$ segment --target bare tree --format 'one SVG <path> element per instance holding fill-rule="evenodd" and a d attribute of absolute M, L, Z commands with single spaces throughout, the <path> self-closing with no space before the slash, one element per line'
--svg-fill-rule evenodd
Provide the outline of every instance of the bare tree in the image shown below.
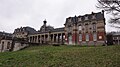
<path fill-rule="evenodd" d="M 118 24 L 120 24 L 120 1 L 118 0 L 98 0 L 98 5 L 96 7 L 100 9 L 102 9 L 108 13 L 111 13 L 112 15 L 112 16 L 109 21 L 109 23 Z M 112 27 L 120 28 L 119 26 L 114 26 Z"/>

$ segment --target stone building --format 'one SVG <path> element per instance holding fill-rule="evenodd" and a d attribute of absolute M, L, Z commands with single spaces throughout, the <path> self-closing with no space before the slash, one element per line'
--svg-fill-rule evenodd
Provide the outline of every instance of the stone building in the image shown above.
<path fill-rule="evenodd" d="M 105 44 L 106 39 L 105 24 L 104 11 L 96 13 L 91 12 L 93 13 L 89 14 L 88 14 L 81 16 L 70 17 L 66 19 L 66 21 L 64 25 L 65 25 L 65 27 L 59 28 L 54 29 L 52 26 L 48 26 L 46 25 L 47 21 L 45 19 L 43 26 L 42 25 L 38 33 L 30 35 L 28 37 L 30 43 L 38 43 L 42 44 L 45 43 L 54 44 L 58 44 L 62 43 L 63 45 L 63 43 L 71 45 L 76 45 L 74 44 L 83 45 L 101 45 Z"/>
<path fill-rule="evenodd" d="M 20 27 L 22 28 L 18 28 L 14 30 L 13 37 L 20 38 L 24 38 L 22 39 L 28 40 L 27 37 L 28 39 L 28 35 L 33 34 L 38 32 L 33 28 L 29 27 Z"/>
<path fill-rule="evenodd" d="M 120 45 L 120 32 L 109 32 L 111 33 L 107 33 L 107 37 L 108 35 L 107 40 L 107 41 L 109 45 L 114 45 L 112 44 L 116 45 Z"/>
<path fill-rule="evenodd" d="M 15 29 L 14 34 L 13 32 L 14 37 L 21 38 L 22 38 L 26 39 L 29 43 L 44 44 L 60 44 L 77 45 L 101 45 L 105 44 L 106 39 L 105 24 L 104 11 L 96 13 L 91 12 L 93 13 L 89 14 L 88 14 L 81 16 L 82 15 L 73 17 L 66 18 L 66 20 L 64 26 L 66 27 L 56 28 L 55 28 L 49 25 L 48 27 L 47 24 L 47 20 L 43 21 L 43 25 L 41 26 L 39 31 L 36 31 L 35 29 L 28 27 L 26 27 Z"/>
<path fill-rule="evenodd" d="M 31 34 L 28 36 L 29 42 L 29 43 L 33 43 L 44 44 L 63 44 L 64 42 L 64 37 L 63 39 L 64 35 L 64 27 L 60 28 L 55 28 L 55 29 L 51 26 L 47 26 L 47 21 L 45 21 L 47 20 L 43 21 L 43 26 L 41 26 L 40 30 L 35 34 Z"/>
<path fill-rule="evenodd" d="M 12 34 L 11 33 L 1 32 L 0 33 L 0 43 L 2 39 L 7 36 L 8 37 L 12 37 Z"/>
<path fill-rule="evenodd" d="M 74 44 L 87 45 L 93 45 L 97 44 L 95 45 L 105 44 L 106 37 L 105 28 L 105 24 L 104 11 L 96 13 L 91 12 L 93 13 L 92 14 L 88 14 L 81 16 L 70 17 L 66 19 L 66 21 L 64 25 L 65 25 L 65 36 L 66 44 L 70 44 L 74 45 L 72 44 L 76 45 Z"/>
<path fill-rule="evenodd" d="M 0 52 L 3 52 L 10 51 L 12 47 L 12 38 L 10 37 L 5 37 L 1 39 L 0 46 Z"/>
<path fill-rule="evenodd" d="M 23 39 L 18 38 L 14 38 L 6 36 L 7 37 L 2 38 L 0 44 L 0 52 L 14 51 L 20 50 L 24 48 L 29 46 L 27 42 Z"/>

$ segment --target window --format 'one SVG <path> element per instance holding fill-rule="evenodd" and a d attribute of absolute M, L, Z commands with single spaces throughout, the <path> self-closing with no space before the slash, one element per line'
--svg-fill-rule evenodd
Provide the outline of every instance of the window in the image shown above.
<path fill-rule="evenodd" d="M 78 21 L 82 21 L 81 18 L 78 18 Z"/>
<path fill-rule="evenodd" d="M 80 32 L 82 30 L 82 26 L 80 24 L 79 29 Z"/>
<path fill-rule="evenodd" d="M 10 47 L 10 42 L 8 42 L 7 45 L 7 49 L 11 48 Z"/>
<path fill-rule="evenodd" d="M 96 24 L 94 22 L 93 27 L 93 31 L 96 31 Z"/>
<path fill-rule="evenodd" d="M 85 24 L 85 27 L 87 33 L 88 31 L 88 24 Z"/>
<path fill-rule="evenodd" d="M 88 16 L 87 17 L 86 15 L 85 20 L 88 20 Z"/>
<path fill-rule="evenodd" d="M 97 34 L 95 32 L 93 35 L 93 41 L 97 41 Z"/>
<path fill-rule="evenodd" d="M 94 14 L 92 17 L 92 19 L 95 19 L 96 18 Z"/>
<path fill-rule="evenodd" d="M 86 34 L 86 41 L 89 41 L 89 34 Z"/>
<path fill-rule="evenodd" d="M 99 36 L 99 39 L 102 39 L 102 36 Z"/>
<path fill-rule="evenodd" d="M 68 19 L 68 22 L 71 22 L 71 19 Z"/>
<path fill-rule="evenodd" d="M 2 42 L 2 45 L 4 45 L 4 42 Z"/>
<path fill-rule="evenodd" d="M 79 34 L 79 41 L 82 41 L 82 34 Z"/>
<path fill-rule="evenodd" d="M 5 49 L 4 48 L 4 42 L 2 42 L 2 46 L 1 50 Z"/>

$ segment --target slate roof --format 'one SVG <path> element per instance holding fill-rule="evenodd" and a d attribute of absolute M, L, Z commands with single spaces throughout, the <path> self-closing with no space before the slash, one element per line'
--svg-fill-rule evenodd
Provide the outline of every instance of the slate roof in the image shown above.
<path fill-rule="evenodd" d="M 78 18 L 81 18 L 81 22 L 94 20 L 101 20 L 105 19 L 104 16 L 104 12 L 93 13 L 93 11 L 91 14 L 79 15 L 80 16 L 70 17 L 66 18 L 66 23 L 64 24 L 67 24 L 67 22 L 70 18 L 72 22 L 73 23 L 79 23 L 78 20 Z M 85 20 L 85 17 L 88 17 L 88 20 Z M 95 16 L 95 19 L 92 19 L 93 16 Z"/>
<path fill-rule="evenodd" d="M 34 28 L 30 27 L 26 26 L 28 27 L 23 27 L 15 29 L 14 32 L 15 33 L 19 32 L 17 33 L 24 31 L 24 32 L 28 32 L 30 34 L 38 33 L 37 32 Z M 24 30 L 23 31 L 23 29 L 24 29 Z"/>
<path fill-rule="evenodd" d="M 115 35 L 120 35 L 120 32 L 113 32 L 110 34 Z"/>
<path fill-rule="evenodd" d="M 12 34 L 11 33 L 1 32 L 0 31 L 0 36 L 8 36 L 12 37 Z"/>
<path fill-rule="evenodd" d="M 57 28 L 52 30 L 51 32 L 60 32 L 64 31 L 64 27 L 60 27 L 62 28 Z"/>
<path fill-rule="evenodd" d="M 36 33 L 32 34 L 29 35 L 40 34 L 50 33 L 59 32 L 63 32 L 64 31 L 64 27 L 60 27 L 62 28 L 56 28 L 49 31 L 41 32 L 40 31 Z"/>

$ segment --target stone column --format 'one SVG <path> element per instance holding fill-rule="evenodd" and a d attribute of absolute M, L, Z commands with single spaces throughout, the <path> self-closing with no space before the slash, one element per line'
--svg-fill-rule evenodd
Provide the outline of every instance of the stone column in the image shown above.
<path fill-rule="evenodd" d="M 57 33 L 56 37 L 56 41 L 58 44 L 58 40 L 59 38 Z"/>
<path fill-rule="evenodd" d="M 44 40 L 43 38 L 44 43 L 46 43 L 46 39 L 44 34 Z"/>
<path fill-rule="evenodd" d="M 54 43 L 54 35 L 53 33 L 53 38 L 52 42 Z"/>
<path fill-rule="evenodd" d="M 41 41 L 42 37 L 40 34 L 40 43 L 42 43 L 42 39 Z"/>
<path fill-rule="evenodd" d="M 38 36 L 37 34 L 36 43 L 38 43 Z"/>
<path fill-rule="evenodd" d="M 33 44 L 34 42 L 34 35 L 33 37 Z"/>
<path fill-rule="evenodd" d="M 50 43 L 50 34 L 48 32 L 48 43 Z"/>

